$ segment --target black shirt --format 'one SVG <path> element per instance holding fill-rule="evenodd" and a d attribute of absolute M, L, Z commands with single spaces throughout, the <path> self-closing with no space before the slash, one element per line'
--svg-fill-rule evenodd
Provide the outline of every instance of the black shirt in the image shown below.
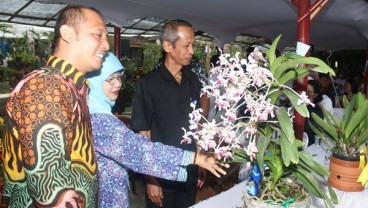
<path fill-rule="evenodd" d="M 318 106 L 320 105 L 315 104 L 315 106 L 307 105 L 307 108 L 309 112 L 310 116 L 309 118 L 305 118 L 305 121 L 304 132 L 306 132 L 308 136 L 308 146 L 309 146 L 315 143 L 315 135 L 316 135 L 312 129 L 311 128 L 308 122 L 309 121 L 315 126 L 317 125 L 315 121 L 312 116 L 312 113 L 314 113 L 316 114 L 323 119 L 324 118 L 322 109 Z"/>
<path fill-rule="evenodd" d="M 189 113 L 193 111 L 189 104 L 192 102 L 196 102 L 197 107 L 199 107 L 200 87 L 200 83 L 196 74 L 191 71 L 186 67 L 182 69 L 182 79 L 180 84 L 176 81 L 174 77 L 165 66 L 163 63 L 161 66 L 139 79 L 136 86 L 136 91 L 133 103 L 131 129 L 138 131 L 151 131 L 151 141 L 156 142 L 160 142 L 167 145 L 178 147 L 185 150 L 196 151 L 196 145 L 194 141 L 191 144 L 181 143 L 184 132 L 181 128 L 186 128 L 188 131 L 189 123 Z M 191 173 L 188 172 L 188 180 Z M 160 182 L 161 185 L 165 186 Z"/>

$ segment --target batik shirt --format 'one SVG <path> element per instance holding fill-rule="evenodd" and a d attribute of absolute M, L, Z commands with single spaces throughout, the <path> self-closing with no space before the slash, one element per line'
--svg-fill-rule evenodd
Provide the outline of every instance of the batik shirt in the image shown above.
<path fill-rule="evenodd" d="M 97 164 L 93 146 L 91 125 L 87 102 L 88 85 L 83 74 L 70 64 L 56 57 L 50 57 L 46 67 L 34 71 L 19 83 L 11 95 L 6 105 L 7 115 L 7 125 L 3 145 L 4 172 L 5 186 L 1 202 L 3 206 L 24 208 L 25 207 L 47 207 L 59 205 L 66 208 L 68 204 L 64 200 L 69 193 L 78 193 L 80 207 L 92 208 L 97 207 L 97 191 L 98 187 L 97 174 Z"/>
<path fill-rule="evenodd" d="M 94 141 L 99 167 L 99 205 L 103 208 L 112 208 L 129 207 L 128 186 L 128 178 L 126 168 L 130 169 L 136 172 L 150 175 L 176 181 L 186 181 L 187 177 L 186 166 L 193 160 L 192 156 L 192 152 L 183 150 L 169 146 L 162 145 L 161 143 L 152 143 L 147 138 L 135 133 L 129 129 L 119 120 L 111 114 L 101 113 L 91 113 Z"/>

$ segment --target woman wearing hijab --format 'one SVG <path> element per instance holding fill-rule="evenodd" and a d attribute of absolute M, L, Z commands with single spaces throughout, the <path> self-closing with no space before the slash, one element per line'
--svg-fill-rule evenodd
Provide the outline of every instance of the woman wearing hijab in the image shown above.
<path fill-rule="evenodd" d="M 215 175 L 220 177 L 219 173 L 226 174 L 218 164 L 213 154 L 203 153 L 196 153 L 157 143 L 150 142 L 147 138 L 135 133 L 129 129 L 117 118 L 111 112 L 112 108 L 122 86 L 124 69 L 117 57 L 110 53 L 105 59 L 101 70 L 88 75 L 90 84 L 89 98 L 88 103 L 91 116 L 94 144 L 97 156 L 99 176 L 99 207 L 129 207 L 128 186 L 128 177 L 126 168 L 137 172 L 176 181 L 186 181 L 187 176 L 186 167 L 191 164 L 195 164 L 207 169 Z"/>

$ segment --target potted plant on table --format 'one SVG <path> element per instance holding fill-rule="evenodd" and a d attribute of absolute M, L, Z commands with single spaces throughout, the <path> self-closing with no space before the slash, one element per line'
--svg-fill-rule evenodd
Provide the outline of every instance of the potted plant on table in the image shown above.
<path fill-rule="evenodd" d="M 184 130 L 183 142 L 190 142 L 194 139 L 203 151 L 215 151 L 219 158 L 226 162 L 239 162 L 250 161 L 253 167 L 252 173 L 248 183 L 248 190 L 246 194 L 252 199 L 246 201 L 248 207 L 255 201 L 257 207 L 262 206 L 256 203 L 270 203 L 276 206 L 294 201 L 309 200 L 308 192 L 304 191 L 304 188 L 317 197 L 324 199 L 327 207 L 332 207 L 332 202 L 337 203 L 336 196 L 331 188 L 330 199 L 317 180 L 329 176 L 329 171 L 323 166 L 316 162 L 310 154 L 302 149 L 303 143 L 295 137 L 293 129 L 291 115 L 288 109 L 277 105 L 278 99 L 281 95 L 287 96 L 294 109 L 307 118 L 309 114 L 306 105 L 310 102 L 305 93 L 299 94 L 284 83 L 306 76 L 312 71 L 335 74 L 333 70 L 322 61 L 316 58 L 299 56 L 294 53 L 286 54 L 276 58 L 275 52 L 280 36 L 275 39 L 265 58 L 257 48 L 249 55 L 247 60 L 225 54 L 221 54 L 219 66 L 211 70 L 212 76 L 217 76 L 217 79 L 212 81 L 203 88 L 203 93 L 215 100 L 217 109 L 222 112 L 219 120 L 207 120 L 201 116 L 201 109 L 195 109 L 195 104 L 192 105 L 193 111 L 190 115 L 190 128 Z M 303 64 L 310 64 L 317 67 L 310 69 Z M 275 136 L 274 131 L 280 132 Z M 206 122 L 200 123 L 202 118 Z M 298 202 L 292 203 L 298 206 Z M 244 106 L 245 110 L 240 111 Z"/>
<path fill-rule="evenodd" d="M 332 150 L 332 154 L 330 162 L 330 170 L 331 174 L 328 181 L 332 186 L 341 190 L 350 191 L 362 191 L 367 180 L 368 176 L 368 167 L 367 163 L 368 155 L 367 145 L 368 139 L 368 101 L 364 95 L 359 91 L 349 102 L 346 96 L 343 97 L 343 101 L 345 108 L 341 121 L 337 119 L 334 115 L 329 112 L 324 110 L 324 119 L 315 114 L 312 114 L 315 124 L 310 123 L 312 129 L 317 135 L 321 137 L 324 142 Z"/>

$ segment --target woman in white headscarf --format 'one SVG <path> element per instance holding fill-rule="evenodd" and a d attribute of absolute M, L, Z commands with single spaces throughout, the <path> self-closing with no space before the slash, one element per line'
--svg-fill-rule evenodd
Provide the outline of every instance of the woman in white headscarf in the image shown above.
<path fill-rule="evenodd" d="M 171 180 L 181 181 L 185 181 L 187 177 L 186 166 L 191 164 L 195 164 L 207 169 L 214 174 L 219 177 L 219 173 L 226 174 L 218 163 L 213 154 L 200 153 L 196 153 L 157 143 L 150 142 L 147 138 L 135 133 L 129 129 L 117 118 L 111 112 L 112 108 L 118 95 L 123 82 L 123 75 L 124 69 L 117 57 L 110 53 L 105 58 L 102 70 L 88 74 L 90 85 L 88 104 L 91 117 L 95 149 L 97 154 L 99 177 L 99 207 L 129 207 L 128 186 L 128 178 L 126 168 L 131 169 L 136 172 L 142 173 Z"/>

